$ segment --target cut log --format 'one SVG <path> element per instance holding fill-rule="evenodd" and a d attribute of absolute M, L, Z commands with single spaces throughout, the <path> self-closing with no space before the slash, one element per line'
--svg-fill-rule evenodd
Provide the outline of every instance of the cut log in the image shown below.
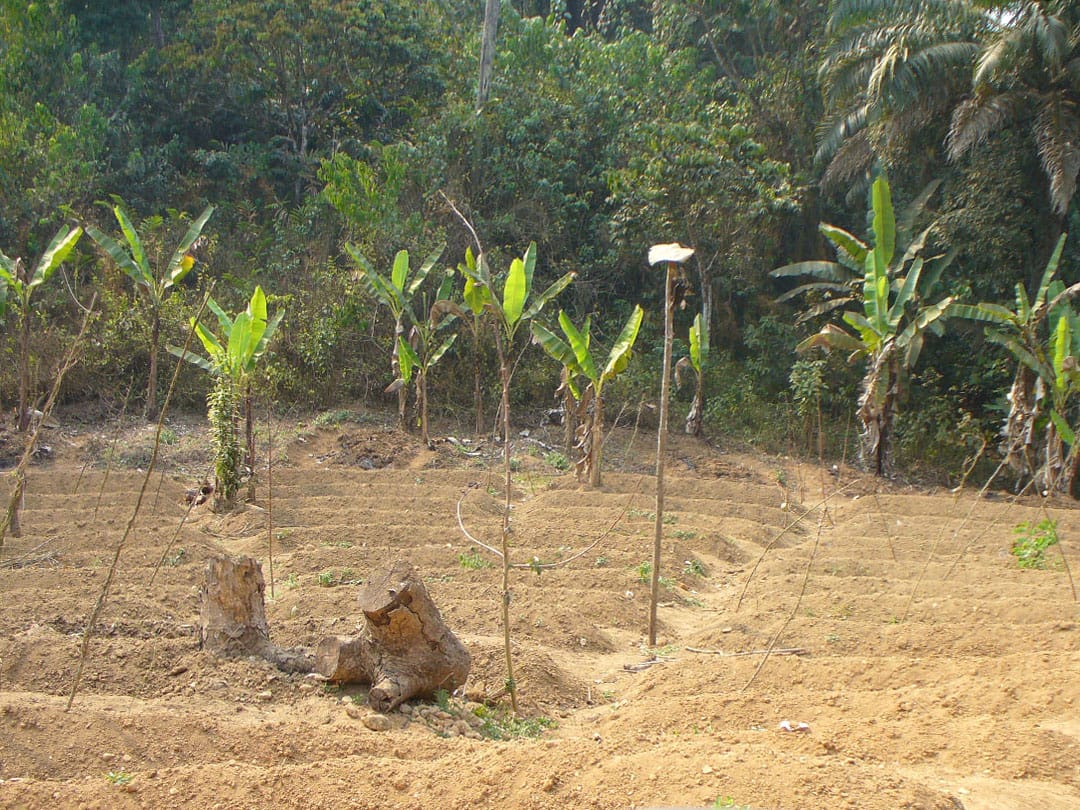
<path fill-rule="evenodd" d="M 222 657 L 262 657 L 286 672 L 312 672 L 314 658 L 309 650 L 281 648 L 271 642 L 264 601 L 265 583 L 259 563 L 250 557 L 239 558 L 217 557 L 207 561 L 206 582 L 200 592 L 200 647 Z"/>
<path fill-rule="evenodd" d="M 406 562 L 398 561 L 384 574 L 374 577 L 359 593 L 359 603 L 366 623 L 358 637 L 327 637 L 318 646 L 315 656 L 315 670 L 330 680 L 339 683 L 370 683 L 369 704 L 378 711 L 387 711 L 414 696 L 428 697 L 441 689 L 451 692 L 464 684 L 472 662 L 466 648 L 446 625 L 415 570 Z"/>

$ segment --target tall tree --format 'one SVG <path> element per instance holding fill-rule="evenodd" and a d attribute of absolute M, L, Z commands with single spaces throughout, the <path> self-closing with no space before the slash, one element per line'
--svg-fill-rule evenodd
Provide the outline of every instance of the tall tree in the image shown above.
<path fill-rule="evenodd" d="M 500 0 L 485 0 L 477 89 L 476 100 L 476 110 L 481 111 L 488 101 L 494 65 L 495 49 L 497 38 L 500 7 Z"/>

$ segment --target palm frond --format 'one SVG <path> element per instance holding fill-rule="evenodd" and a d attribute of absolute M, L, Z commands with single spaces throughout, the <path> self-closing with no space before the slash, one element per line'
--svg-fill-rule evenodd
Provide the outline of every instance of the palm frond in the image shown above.
<path fill-rule="evenodd" d="M 850 139 L 862 133 L 869 123 L 871 116 L 871 105 L 863 104 L 845 113 L 826 123 L 826 127 L 819 135 L 819 145 L 815 155 L 815 160 L 820 163 L 830 160 L 837 154 L 843 144 Z M 870 146 L 868 140 L 865 145 Z"/>
<path fill-rule="evenodd" d="M 865 180 L 876 159 L 874 151 L 865 130 L 849 138 L 837 149 L 824 172 L 820 184 L 823 189 L 844 188 L 851 186 L 860 176 Z"/>
<path fill-rule="evenodd" d="M 1078 174 L 1080 174 L 1080 121 L 1075 103 L 1071 103 L 1060 91 L 1045 96 L 1036 113 L 1034 134 L 1038 153 L 1050 185 L 1050 195 L 1053 208 L 1060 216 L 1065 214 L 1076 191 Z"/>
<path fill-rule="evenodd" d="M 973 97 L 960 104 L 954 112 L 947 140 L 947 149 L 950 159 L 956 160 L 999 130 L 1019 115 L 1025 105 L 1025 98 L 1023 94 L 1016 92 L 995 93 L 987 91 L 977 91 Z"/>

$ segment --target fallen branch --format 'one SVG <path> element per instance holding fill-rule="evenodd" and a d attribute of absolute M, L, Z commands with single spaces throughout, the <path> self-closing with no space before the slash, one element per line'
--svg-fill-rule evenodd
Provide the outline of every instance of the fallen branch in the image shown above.
<path fill-rule="evenodd" d="M 685 651 L 694 653 L 715 655 L 719 657 L 740 657 L 758 655 L 794 655 L 801 656 L 810 654 L 809 650 L 805 648 L 790 648 L 754 650 L 733 652 L 728 652 L 721 650 L 714 650 L 688 647 L 684 647 Z"/>
<path fill-rule="evenodd" d="M 634 664 L 623 664 L 623 670 L 631 672 L 636 672 L 643 671 L 657 664 L 665 664 L 670 662 L 670 659 L 665 659 L 657 657 L 646 661 Z"/>

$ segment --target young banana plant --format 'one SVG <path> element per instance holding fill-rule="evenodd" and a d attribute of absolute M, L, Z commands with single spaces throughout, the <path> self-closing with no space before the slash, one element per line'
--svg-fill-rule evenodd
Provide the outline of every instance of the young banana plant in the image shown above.
<path fill-rule="evenodd" d="M 590 486 L 599 486 L 601 482 L 602 450 L 604 425 L 603 388 L 606 382 L 618 376 L 628 365 L 643 317 L 641 306 L 636 306 L 610 350 L 601 369 L 591 354 L 591 320 L 587 317 L 582 328 L 578 330 L 564 311 L 560 311 L 558 319 L 565 341 L 535 320 L 531 324 L 533 337 L 549 355 L 562 364 L 568 372 L 566 383 L 578 404 L 581 426 L 578 445 L 581 455 L 578 465 L 578 476 L 589 481 Z M 588 381 L 584 390 L 579 389 L 574 380 L 579 376 Z"/>
<path fill-rule="evenodd" d="M 695 374 L 695 394 L 685 422 L 685 434 L 699 437 L 702 431 L 703 411 L 703 386 L 704 372 L 708 363 L 709 345 L 708 324 L 703 322 L 701 313 L 697 313 L 689 331 L 689 355 L 681 358 L 675 365 L 675 381 L 677 387 L 681 387 L 683 375 L 691 368 Z"/>
<path fill-rule="evenodd" d="M 215 209 L 209 205 L 189 227 L 164 268 L 156 273 L 151 265 L 141 237 L 120 204 L 112 209 L 126 244 L 121 243 L 91 225 L 86 228 L 88 234 L 132 281 L 150 316 L 151 330 L 149 341 L 149 368 L 145 407 L 145 414 L 149 419 L 157 415 L 157 395 L 158 357 L 160 345 L 162 308 L 171 292 L 193 269 L 195 261 L 191 251 Z"/>
<path fill-rule="evenodd" d="M 434 313 L 428 313 L 425 320 L 415 320 L 407 336 L 398 335 L 397 358 L 399 376 L 386 390 L 391 391 L 408 386 L 415 375 L 416 399 L 422 439 L 425 444 L 430 444 L 428 414 L 428 375 L 454 343 L 458 333 L 452 333 L 440 341 L 441 333 L 453 320 L 440 318 Z M 435 300 L 444 300 L 450 293 L 453 282 L 453 270 L 445 275 Z M 427 312 L 426 300 L 423 301 L 422 311 Z"/>
<path fill-rule="evenodd" d="M 30 376 L 31 299 L 35 290 L 49 279 L 71 253 L 83 233 L 82 228 L 61 226 L 30 273 L 20 258 L 11 259 L 0 251 L 0 319 L 4 314 L 9 294 L 14 298 L 19 310 L 19 371 L 17 423 L 19 432 L 27 432 L 31 421 Z"/>
<path fill-rule="evenodd" d="M 372 297 L 388 308 L 395 321 L 394 338 L 391 354 L 391 372 L 394 380 L 388 390 L 397 391 L 399 424 L 403 430 L 408 429 L 406 413 L 408 386 L 397 382 L 402 379 L 401 346 L 407 343 L 403 339 L 412 327 L 420 322 L 413 309 L 413 304 L 420 289 L 442 254 L 442 248 L 430 254 L 413 275 L 408 250 L 401 250 L 395 256 L 389 276 L 381 276 L 354 246 L 348 244 L 346 248 L 356 263 L 359 279 Z"/>
<path fill-rule="evenodd" d="M 211 297 L 206 306 L 216 315 L 220 331 L 218 336 L 192 318 L 191 325 L 206 352 L 204 357 L 170 345 L 169 351 L 206 371 L 214 377 L 214 385 L 208 397 L 208 410 L 215 453 L 215 493 L 217 502 L 227 504 L 233 501 L 240 488 L 243 467 L 254 471 L 254 444 L 253 383 L 258 364 L 265 354 L 284 314 L 282 309 L 269 318 L 265 293 L 257 285 L 246 309 L 231 318 Z M 245 455 L 241 458 L 237 425 L 242 407 L 245 427 Z"/>

